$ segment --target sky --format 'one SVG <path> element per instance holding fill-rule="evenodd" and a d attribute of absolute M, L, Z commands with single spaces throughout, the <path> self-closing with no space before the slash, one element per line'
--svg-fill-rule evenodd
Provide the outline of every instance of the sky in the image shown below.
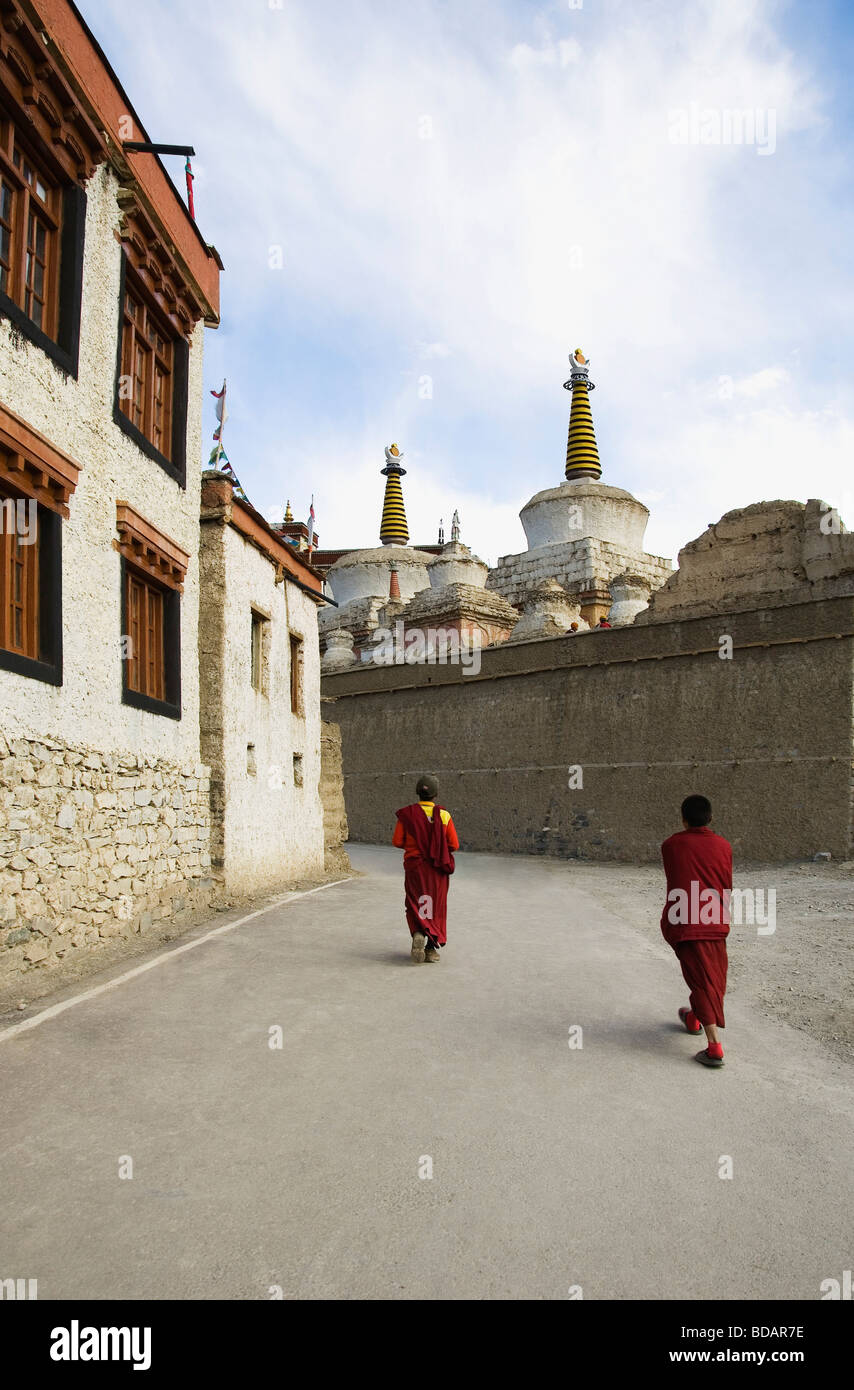
<path fill-rule="evenodd" d="M 378 544 L 385 444 L 399 443 L 408 471 L 403 483 L 411 540 L 428 544 L 459 509 L 463 541 L 488 562 L 526 548 L 518 511 L 535 492 L 563 482 L 569 409 L 568 354 L 579 345 L 588 357 L 603 481 L 630 490 L 651 508 L 645 549 L 669 558 L 729 510 L 763 500 L 823 498 L 854 528 L 854 180 L 854 11 L 845 0 L 773 0 L 352 0 L 77 0 L 152 140 L 193 144 L 198 227 L 223 257 L 221 325 L 205 332 L 205 385 L 228 383 L 227 455 L 253 504 L 272 521 L 290 498 L 295 517 L 306 518 L 312 494 L 321 547 L 356 548 Z M 206 460 L 216 419 L 207 390 L 202 411 Z M 166 159 L 172 178 L 183 189 L 182 160 Z"/>

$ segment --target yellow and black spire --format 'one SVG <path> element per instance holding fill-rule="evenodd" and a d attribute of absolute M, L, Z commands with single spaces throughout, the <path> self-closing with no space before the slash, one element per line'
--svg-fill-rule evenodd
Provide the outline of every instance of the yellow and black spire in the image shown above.
<path fill-rule="evenodd" d="M 564 388 L 572 392 L 565 474 L 567 480 L 590 478 L 597 480 L 602 476 L 589 400 L 589 392 L 595 388 L 588 378 L 589 362 L 578 347 L 570 356 L 571 372 L 570 379 L 564 383 Z"/>
<path fill-rule="evenodd" d="M 407 545 L 409 537 L 400 478 L 407 472 L 401 465 L 403 455 L 396 443 L 385 448 L 386 466 L 380 471 L 387 479 L 386 484 L 380 532 L 380 541 L 386 545 Z"/>

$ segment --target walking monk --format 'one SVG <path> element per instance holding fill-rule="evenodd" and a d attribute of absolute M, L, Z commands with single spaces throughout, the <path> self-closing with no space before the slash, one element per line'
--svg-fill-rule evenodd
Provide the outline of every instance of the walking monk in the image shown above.
<path fill-rule="evenodd" d="M 411 956 L 414 963 L 440 962 L 439 949 L 446 944 L 446 918 L 449 875 L 454 872 L 453 851 L 459 850 L 459 841 L 450 813 L 437 804 L 438 784 L 434 777 L 425 774 L 418 781 L 416 787 L 418 802 L 398 810 L 392 844 L 404 850 L 404 875 L 406 920 L 412 937 Z"/>
<path fill-rule="evenodd" d="M 681 805 L 683 830 L 671 836 L 660 846 L 667 880 L 667 899 L 661 920 L 662 933 L 677 955 L 690 992 L 688 1008 L 679 1008 L 679 1017 L 688 1033 L 697 1034 L 704 1029 L 708 1048 L 696 1054 L 696 1060 L 708 1067 L 723 1067 L 724 1056 L 717 1030 L 725 1026 L 723 1008 L 728 962 L 726 943 L 730 923 L 729 906 L 732 883 L 732 849 L 728 841 L 709 828 L 712 812 L 711 802 L 703 795 L 690 795 Z"/>

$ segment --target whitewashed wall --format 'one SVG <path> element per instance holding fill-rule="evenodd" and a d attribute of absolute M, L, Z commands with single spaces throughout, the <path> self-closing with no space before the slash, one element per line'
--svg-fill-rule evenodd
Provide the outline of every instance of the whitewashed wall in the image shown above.
<path fill-rule="evenodd" d="M 112 420 L 119 324 L 120 245 L 115 234 L 119 225 L 118 182 L 110 167 L 101 165 L 88 184 L 78 379 L 67 376 L 38 348 L 10 331 L 9 320 L 0 320 L 0 401 L 78 463 L 81 473 L 62 528 L 63 574 L 63 686 L 56 687 L 5 671 L 0 672 L 0 726 L 26 736 L 45 736 L 89 744 L 100 750 L 133 750 L 136 755 L 161 756 L 179 764 L 199 761 L 198 622 L 198 522 L 200 498 L 201 410 L 203 324 L 196 327 L 190 351 L 187 442 L 187 487 L 183 489 L 137 447 Z M 182 719 L 174 720 L 122 704 L 120 557 L 114 547 L 117 499 L 126 501 L 191 555 L 181 603 L 182 665 Z"/>
<path fill-rule="evenodd" d="M 220 651 L 204 650 L 205 714 L 213 738 L 205 746 L 214 781 L 222 786 L 223 869 L 227 891 L 241 894 L 274 890 L 297 878 L 318 876 L 324 863 L 323 811 L 320 794 L 320 663 L 315 602 L 291 583 L 275 584 L 275 567 L 269 558 L 232 527 L 204 526 L 203 535 L 205 582 L 204 604 L 224 603 Z M 254 690 L 251 681 L 251 609 L 269 616 L 266 694 Z M 303 717 L 291 713 L 289 634 L 303 638 Z M 302 787 L 294 785 L 293 753 L 302 754 Z M 248 770 L 247 745 L 254 744 L 254 774 Z M 213 615 L 209 625 L 205 618 L 205 643 L 217 626 Z M 221 720 L 217 730 L 217 688 L 221 688 Z"/>
<path fill-rule="evenodd" d="M 44 991 L 31 975 L 72 967 L 111 938 L 155 931 L 165 917 L 179 924 L 211 903 L 216 886 L 210 871 L 209 770 L 199 763 L 198 573 L 203 325 L 197 325 L 190 350 L 186 490 L 146 457 L 112 420 L 118 340 L 121 257 L 117 178 L 103 165 L 88 184 L 78 378 L 67 376 L 40 350 L 0 321 L 0 401 L 75 461 L 81 472 L 62 527 L 63 684 L 57 687 L 1 669 L 0 674 L 0 990 Z M 120 556 L 114 547 L 117 500 L 126 501 L 191 555 L 181 605 L 182 717 L 179 721 L 122 704 Z"/>

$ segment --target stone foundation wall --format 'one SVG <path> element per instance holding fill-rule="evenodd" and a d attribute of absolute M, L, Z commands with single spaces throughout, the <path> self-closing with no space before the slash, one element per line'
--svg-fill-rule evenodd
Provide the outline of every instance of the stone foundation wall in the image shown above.
<path fill-rule="evenodd" d="M 144 932 L 165 918 L 181 918 L 210 905 L 216 887 L 210 868 L 209 768 L 199 764 L 181 766 L 159 758 L 98 751 L 84 745 L 73 746 L 59 740 L 16 737 L 7 729 L 0 737 L 0 986 L 34 970 L 54 966 L 76 952 L 86 955 L 111 938 Z"/>

